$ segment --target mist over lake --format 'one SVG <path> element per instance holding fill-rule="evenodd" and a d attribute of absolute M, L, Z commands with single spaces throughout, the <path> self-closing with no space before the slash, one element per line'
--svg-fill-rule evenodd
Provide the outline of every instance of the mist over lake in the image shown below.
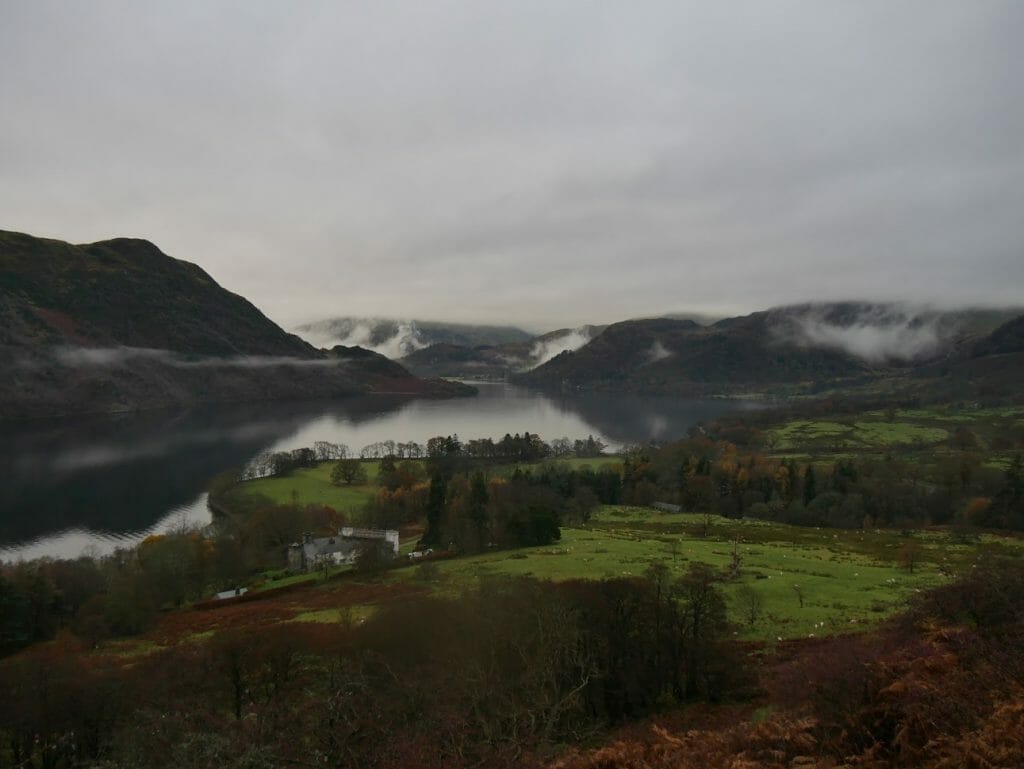
<path fill-rule="evenodd" d="M 0 468 L 6 480 L 0 491 L 0 560 L 45 556 L 76 557 L 84 552 L 104 553 L 174 527 L 209 523 L 204 490 L 212 477 L 231 468 L 239 468 L 260 452 L 291 450 L 323 440 L 344 444 L 357 453 L 364 445 L 385 440 L 425 442 L 433 436 L 455 434 L 464 439 L 491 437 L 499 440 L 505 433 L 538 433 L 542 439 L 599 437 L 613 448 L 630 443 L 683 437 L 690 426 L 733 409 L 756 407 L 746 403 L 618 394 L 548 395 L 505 384 L 482 383 L 477 397 L 446 400 L 411 400 L 393 397 L 357 398 L 331 402 L 267 404 L 200 409 L 182 413 L 160 412 L 7 425 L 0 432 Z"/>

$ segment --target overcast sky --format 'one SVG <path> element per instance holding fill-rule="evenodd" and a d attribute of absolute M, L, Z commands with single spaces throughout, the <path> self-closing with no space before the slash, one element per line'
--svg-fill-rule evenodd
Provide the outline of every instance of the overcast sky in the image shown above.
<path fill-rule="evenodd" d="M 145 237 L 173 256 L 195 262 L 283 325 L 337 315 L 371 315 L 515 323 L 536 329 L 684 310 L 734 313 L 810 299 L 859 298 L 998 304 L 1024 301 L 1024 2 L 1009 0 L 665 2 L 443 1 L 368 2 L 134 2 L 0 0 L 0 227 L 82 243 L 114 236 Z"/>

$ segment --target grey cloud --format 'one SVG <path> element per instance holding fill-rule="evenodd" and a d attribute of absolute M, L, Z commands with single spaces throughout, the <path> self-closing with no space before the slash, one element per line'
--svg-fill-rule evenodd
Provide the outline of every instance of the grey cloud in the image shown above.
<path fill-rule="evenodd" d="M 670 357 L 674 354 L 664 346 L 659 340 L 655 340 L 651 347 L 647 352 L 648 363 L 654 363 Z"/>
<path fill-rule="evenodd" d="M 935 325 L 915 327 L 906 322 L 889 325 L 876 325 L 861 323 L 847 327 L 804 319 L 800 323 L 801 339 L 811 346 L 826 347 L 844 350 L 869 362 L 879 363 L 888 360 L 909 360 L 934 353 L 940 346 L 942 340 Z"/>
<path fill-rule="evenodd" d="M 7 2 L 0 30 L 0 96 L 7 110 L 0 132 L 0 206 L 9 228 L 80 242 L 118 235 L 146 236 L 172 255 L 194 261 L 285 325 L 341 314 L 516 322 L 543 329 L 679 309 L 739 311 L 814 298 L 866 297 L 956 303 L 1005 303 L 1018 299 L 1024 276 L 1019 215 L 1024 205 L 1023 6 L 1011 0 L 970 3 L 941 0 L 611 4 L 518 2 L 513 4 L 384 2 L 369 4 L 46 2 Z"/>
<path fill-rule="evenodd" d="M 815 306 L 788 310 L 784 320 L 773 327 L 774 334 L 782 340 L 804 346 L 841 350 L 870 363 L 917 360 L 934 355 L 949 347 L 958 331 L 957 323 L 924 307 L 892 305 L 876 305 L 865 307 L 841 321 L 830 319 L 824 308 Z"/>
<path fill-rule="evenodd" d="M 336 345 L 357 346 L 372 350 L 392 359 L 398 359 L 427 346 L 414 322 L 410 320 L 401 320 L 393 321 L 395 325 L 394 333 L 381 338 L 379 334 L 375 334 L 374 323 L 389 322 L 384 319 L 376 318 L 366 318 L 339 324 L 340 328 L 333 330 L 314 328 L 297 329 L 295 331 L 316 347 L 328 348 Z"/>
<path fill-rule="evenodd" d="M 537 341 L 531 350 L 528 368 L 532 368 L 541 365 L 564 351 L 573 351 L 588 343 L 592 337 L 592 331 L 586 328 L 579 328 L 568 331 L 556 337 Z"/>

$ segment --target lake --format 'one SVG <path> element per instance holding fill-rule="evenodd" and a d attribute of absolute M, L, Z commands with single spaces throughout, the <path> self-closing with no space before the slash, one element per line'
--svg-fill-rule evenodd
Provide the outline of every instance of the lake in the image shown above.
<path fill-rule="evenodd" d="M 757 408 L 756 404 L 718 400 L 691 400 L 660 396 L 612 394 L 550 395 L 500 383 L 479 383 L 477 397 L 437 401 L 381 397 L 322 402 L 210 407 L 183 412 L 150 412 L 119 416 L 44 421 L 0 427 L 0 560 L 105 554 L 171 528 L 210 523 L 204 491 L 212 476 L 243 465 L 261 451 L 282 451 L 311 445 L 319 439 L 347 445 L 354 452 L 371 443 L 387 440 L 424 442 L 437 435 L 458 434 L 461 439 L 500 438 L 507 433 L 539 433 L 542 439 L 598 437 L 614 448 L 631 443 L 682 438 L 692 424 L 738 409 Z"/>

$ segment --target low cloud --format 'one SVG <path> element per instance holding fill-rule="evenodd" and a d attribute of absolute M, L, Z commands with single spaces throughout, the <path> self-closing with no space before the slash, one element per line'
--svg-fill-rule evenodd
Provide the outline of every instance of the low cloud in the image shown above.
<path fill-rule="evenodd" d="M 102 367 L 122 365 L 132 360 L 145 359 L 166 361 L 173 354 L 168 351 L 159 349 L 127 347 L 95 348 L 62 347 L 54 349 L 53 354 L 54 359 L 62 365 L 70 367 Z"/>
<path fill-rule="evenodd" d="M 592 337 L 591 333 L 587 327 L 581 327 L 566 332 L 562 335 L 544 340 L 538 340 L 534 345 L 530 353 L 531 357 L 530 366 L 535 367 L 543 364 L 565 351 L 573 351 L 588 343 Z"/>
<path fill-rule="evenodd" d="M 366 318 L 368 319 L 340 319 L 302 326 L 298 330 L 301 336 L 317 347 L 328 348 L 338 345 L 357 346 L 371 350 L 394 360 L 399 359 L 429 345 L 422 337 L 422 333 L 414 321 Z"/>
<path fill-rule="evenodd" d="M 134 361 L 147 360 L 178 368 L 265 368 L 281 366 L 337 366 L 342 362 L 335 359 L 307 359 L 283 356 L 242 356 L 186 358 L 172 351 L 159 349 L 120 346 L 105 348 L 58 347 L 52 351 L 54 362 L 67 367 L 119 367 Z"/>
<path fill-rule="evenodd" d="M 672 356 L 674 354 L 663 346 L 660 340 L 656 340 L 648 351 L 647 353 L 648 363 L 654 363 Z"/>
<path fill-rule="evenodd" d="M 895 306 L 884 306 L 867 309 L 848 318 L 838 319 L 827 317 L 821 310 L 810 310 L 792 317 L 788 326 L 776 330 L 785 339 L 804 346 L 840 350 L 871 363 L 883 363 L 889 361 L 915 361 L 935 355 L 951 342 L 955 329 L 951 324 L 942 322 L 938 316 L 925 310 L 917 310 Z"/>

